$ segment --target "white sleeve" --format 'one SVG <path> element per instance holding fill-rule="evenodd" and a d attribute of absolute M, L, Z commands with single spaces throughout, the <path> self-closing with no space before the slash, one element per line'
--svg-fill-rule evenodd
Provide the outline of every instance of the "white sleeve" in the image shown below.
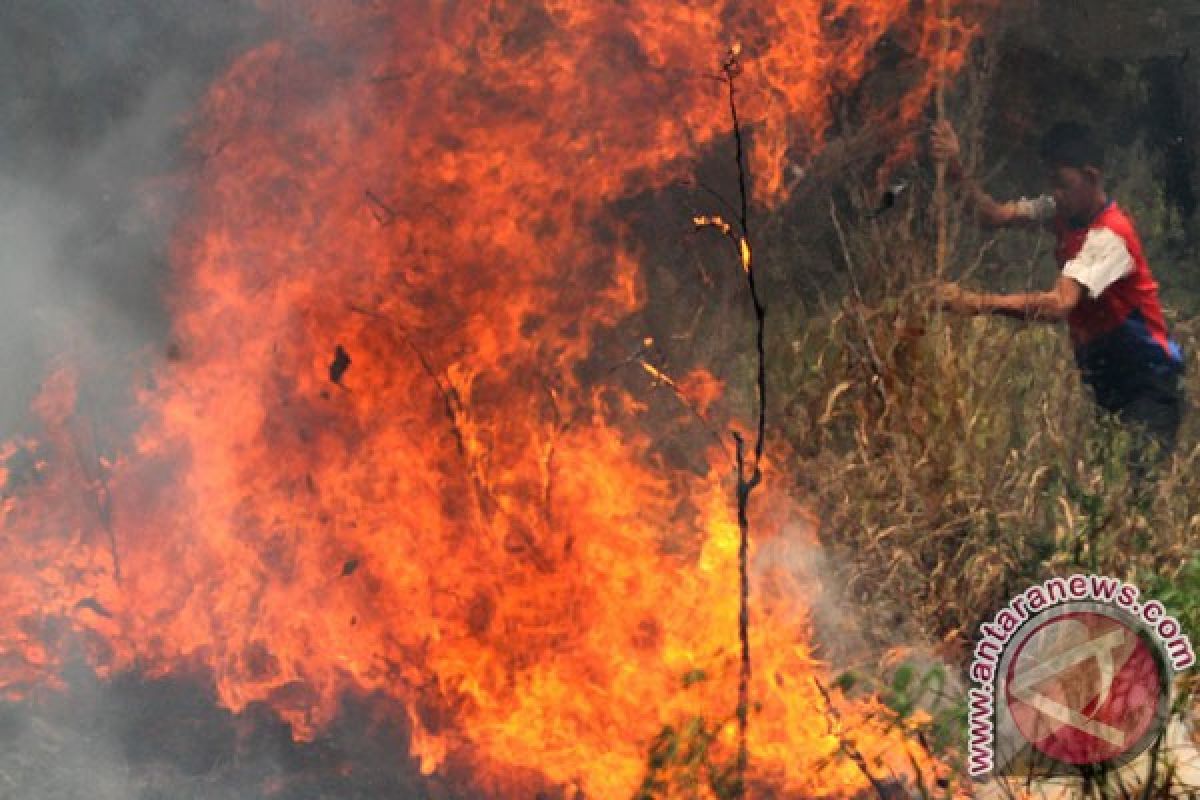
<path fill-rule="evenodd" d="M 1087 288 L 1089 295 L 1094 299 L 1115 282 L 1131 273 L 1135 267 L 1133 257 L 1124 241 L 1118 234 L 1106 228 L 1095 228 L 1089 232 L 1078 255 L 1064 266 L 1063 274 L 1074 279 Z"/>
<path fill-rule="evenodd" d="M 1014 201 L 1013 205 L 1019 217 L 1038 223 L 1047 223 L 1053 220 L 1057 212 L 1055 200 L 1052 195 L 1043 195 L 1035 198 L 1024 198 Z"/>

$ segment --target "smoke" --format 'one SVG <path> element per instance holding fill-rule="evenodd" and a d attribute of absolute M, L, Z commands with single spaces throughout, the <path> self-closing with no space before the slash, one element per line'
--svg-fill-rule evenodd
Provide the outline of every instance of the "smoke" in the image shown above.
<path fill-rule="evenodd" d="M 170 187 L 183 155 L 189 111 L 224 65 L 260 35 L 261 19 L 248 3 L 177 0 L 5 0 L 0 11 L 0 439 L 26 428 L 30 399 L 58 357 L 83 360 L 84 380 L 95 383 L 93 397 L 126 390 L 134 352 L 161 350 L 167 319 L 160 294 L 167 276 L 166 248 L 180 198 Z M 153 796 L 147 770 L 133 767 L 128 746 L 148 737 L 133 729 L 146 696 L 95 684 L 88 692 L 75 685 L 68 700 L 0 705 L 0 798 L 90 798 L 116 800 Z M 102 416 L 108 404 L 101 402 L 92 412 Z M 221 796 L 252 796 L 235 790 Z"/>
<path fill-rule="evenodd" d="M 122 356 L 161 341 L 167 320 L 159 298 L 166 275 L 165 249 L 177 201 L 168 178 L 178 168 L 190 110 L 222 66 L 260 34 L 261 18 L 246 2 L 193 3 L 186 0 L 10 0 L 0 6 L 0 358 L 0 433 L 8 436 L 23 426 L 31 395 L 57 355 L 69 354 L 111 371 Z"/>
<path fill-rule="evenodd" d="M 818 648 L 817 656 L 837 667 L 851 663 L 868 651 L 861 629 L 861 624 L 852 610 L 854 598 L 846 597 L 841 586 L 830 578 L 838 574 L 817 539 L 817 522 L 813 516 L 793 501 L 784 501 L 776 511 L 783 521 L 779 535 L 760 542 L 752 565 L 757 583 L 767 582 L 772 590 L 790 594 L 790 604 L 806 616 Z"/>
<path fill-rule="evenodd" d="M 268 796 L 276 800 L 310 800 L 314 798 L 428 798 L 430 783 L 407 757 L 407 729 L 391 720 L 404 719 L 404 713 L 379 696 L 347 697 L 338 720 L 319 740 L 305 744 L 293 742 L 289 729 L 266 706 L 253 706 L 238 716 L 219 707 L 209 688 L 187 677 L 150 680 L 128 675 L 102 684 L 86 668 L 68 670 L 69 692 L 19 704 L 0 705 L 0 800 L 254 800 Z M 452 800 L 464 796 L 445 785 L 437 796 Z"/>

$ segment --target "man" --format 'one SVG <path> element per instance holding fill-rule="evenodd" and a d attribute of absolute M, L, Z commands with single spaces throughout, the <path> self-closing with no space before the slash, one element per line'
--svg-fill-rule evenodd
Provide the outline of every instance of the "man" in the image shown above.
<path fill-rule="evenodd" d="M 1062 272 L 1053 288 L 1044 292 L 1001 294 L 971 292 L 949 282 L 938 287 L 938 301 L 942 308 L 964 314 L 998 314 L 1036 322 L 1067 322 L 1077 364 L 1099 407 L 1116 414 L 1135 433 L 1131 467 L 1133 483 L 1138 486 L 1153 464 L 1174 449 L 1184 404 L 1182 385 L 1185 358 L 1179 345 L 1170 338 L 1160 304 L 1158 291 L 1133 222 L 1106 193 L 1103 172 L 1104 153 L 1089 128 L 1075 123 L 1061 123 L 1049 131 L 1042 142 L 1042 158 L 1049 173 L 1051 194 L 1000 204 L 962 173 L 959 140 L 950 124 L 943 121 L 933 128 L 933 157 L 947 164 L 947 174 L 966 182 L 967 195 L 984 224 L 995 226 L 1048 226 L 1057 236 L 1056 259 Z"/>

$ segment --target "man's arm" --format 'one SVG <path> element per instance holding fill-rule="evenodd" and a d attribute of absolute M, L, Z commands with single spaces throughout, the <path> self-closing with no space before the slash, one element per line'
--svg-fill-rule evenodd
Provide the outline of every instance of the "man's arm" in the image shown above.
<path fill-rule="evenodd" d="M 942 119 L 933 127 L 932 142 L 933 158 L 946 164 L 948 174 L 963 185 L 968 202 L 975 211 L 983 225 L 991 227 L 1040 227 L 1053 218 L 1053 208 L 1046 199 L 999 202 L 992 197 L 971 177 L 965 174 L 961 161 L 961 147 L 956 133 L 948 121 Z"/>
<path fill-rule="evenodd" d="M 976 212 L 982 224 L 988 227 L 1016 227 L 1035 228 L 1042 227 L 1054 213 L 1051 206 L 1049 213 L 1040 209 L 1045 209 L 1042 199 L 1004 202 L 998 202 L 984 191 L 972 178 L 964 177 L 963 182 L 969 202 Z"/>
<path fill-rule="evenodd" d="M 1006 294 L 983 293 L 965 290 L 955 284 L 943 284 L 938 288 L 939 305 L 945 309 L 968 315 L 995 314 L 1024 320 L 1044 322 L 1059 322 L 1066 319 L 1082 299 L 1084 288 L 1072 277 L 1060 276 L 1054 288 L 1045 292 Z"/>

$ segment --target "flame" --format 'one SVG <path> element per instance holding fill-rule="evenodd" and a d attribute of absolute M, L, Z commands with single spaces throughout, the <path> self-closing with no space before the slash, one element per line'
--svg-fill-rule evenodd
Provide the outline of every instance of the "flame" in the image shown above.
<path fill-rule="evenodd" d="M 266 701 L 305 739 L 331 722 L 344 692 L 387 692 L 408 709 L 412 754 L 426 773 L 462 765 L 490 795 L 505 796 L 513 770 L 527 769 L 593 798 L 630 797 L 644 775 L 648 745 L 665 725 L 702 717 L 721 732 L 714 747 L 729 750 L 737 663 L 736 525 L 727 455 L 713 447 L 702 470 L 674 470 L 655 458 L 649 401 L 606 379 L 604 341 L 644 304 L 638 245 L 610 209 L 617 199 L 680 179 L 707 149 L 725 146 L 729 123 L 718 60 L 736 38 L 746 67 L 737 83 L 758 204 L 782 202 L 786 165 L 815 155 L 830 124 L 828 97 L 858 81 L 883 35 L 906 32 L 924 42 L 915 57 L 930 63 L 932 12 L 904 0 L 599 4 L 568 0 L 455 3 L 398 2 L 270 3 L 288 32 L 242 56 L 206 96 L 193 136 L 192 207 L 171 248 L 174 358 L 137 397 L 142 426 L 111 463 L 98 458 L 81 421 L 75 373 L 66 365 L 49 377 L 35 406 L 45 434 L 5 445 L 3 542 L 9 555 L 1 604 L 0 685 L 12 696 L 58 681 L 63 661 L 82 656 L 103 675 L 135 668 L 152 677 L 198 666 L 211 676 L 221 702 L 234 711 Z M 807 796 L 849 796 L 869 785 L 853 761 L 834 758 L 848 736 L 868 760 L 901 774 L 927 759 L 877 719 L 871 704 L 838 702 L 839 735 L 816 683 L 827 671 L 813 656 L 806 601 L 819 588 L 779 565 L 811 546 L 814 522 L 789 504 L 777 469 L 770 486 L 755 498 L 756 580 L 751 633 L 755 665 L 750 740 L 755 779 Z M 717 407 L 722 386 L 700 368 L 677 381 L 643 361 L 703 415 Z M 900 105 L 913 120 L 939 76 L 933 68 Z M 956 39 L 953 68 L 970 36 Z"/>

